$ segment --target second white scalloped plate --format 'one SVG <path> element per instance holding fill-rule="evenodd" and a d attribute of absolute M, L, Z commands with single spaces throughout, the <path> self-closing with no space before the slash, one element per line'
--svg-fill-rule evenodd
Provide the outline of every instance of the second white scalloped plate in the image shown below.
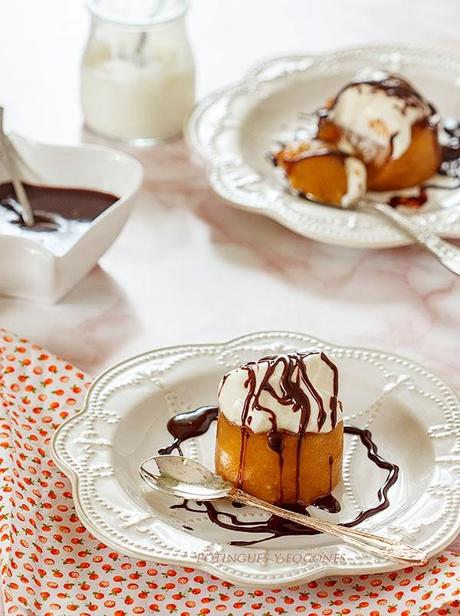
<path fill-rule="evenodd" d="M 390 507 L 367 521 L 360 527 L 409 542 L 433 555 L 451 542 L 460 530 L 460 493 L 458 455 L 460 444 L 459 400 L 444 383 L 420 366 L 398 356 L 376 351 L 334 346 L 306 335 L 284 332 L 254 334 L 222 344 L 192 345 L 152 351 L 119 364 L 96 379 L 88 393 L 84 409 L 59 429 L 52 444 L 53 457 L 61 469 L 71 478 L 76 509 L 83 523 L 95 536 L 122 553 L 149 560 L 195 566 L 237 583 L 272 587 L 306 581 L 326 575 L 368 573 L 396 569 L 397 565 L 357 551 L 336 539 L 322 535 L 278 538 L 250 547 L 235 547 L 228 543 L 233 540 L 264 538 L 221 529 L 210 522 L 206 515 L 170 508 L 178 499 L 147 492 L 138 475 L 138 464 L 172 441 L 166 426 L 168 418 L 179 412 L 215 402 L 217 385 L 224 372 L 245 362 L 268 354 L 315 348 L 324 350 L 340 364 L 341 392 L 347 423 L 370 428 L 383 456 L 400 466 L 400 478 L 390 491 Z M 370 464 L 365 453 L 354 438 L 347 438 L 341 494 L 342 512 L 328 517 L 338 521 L 352 518 L 360 509 L 376 504 L 376 495 L 384 476 Z M 186 442 L 183 453 L 213 468 L 214 433 L 211 429 L 206 435 Z M 262 513 L 249 509 L 231 511 L 247 521 L 260 521 Z"/>
<path fill-rule="evenodd" d="M 380 248 L 411 244 L 411 239 L 378 215 L 336 209 L 304 201 L 288 194 L 265 155 L 279 139 L 284 140 L 304 123 L 300 114 L 311 112 L 318 108 L 364 67 L 382 68 L 403 74 L 433 103 L 444 117 L 460 115 L 460 56 L 426 49 L 391 46 L 345 49 L 330 54 L 286 56 L 267 61 L 255 67 L 240 82 L 210 95 L 197 105 L 190 118 L 186 131 L 186 138 L 190 148 L 206 162 L 211 186 L 221 197 L 234 206 L 268 216 L 301 235 L 326 243 L 363 248 Z M 422 219 L 441 235 L 460 238 L 460 190 L 430 190 L 430 200 L 416 216 Z"/>

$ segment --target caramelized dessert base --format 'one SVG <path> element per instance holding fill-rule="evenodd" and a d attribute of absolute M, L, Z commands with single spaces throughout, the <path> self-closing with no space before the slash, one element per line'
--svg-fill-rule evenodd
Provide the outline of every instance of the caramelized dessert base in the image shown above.
<path fill-rule="evenodd" d="M 413 125 L 411 135 L 411 142 L 408 148 L 399 159 L 391 159 L 391 151 L 383 151 L 371 161 L 366 160 L 364 149 L 360 150 L 359 144 L 355 146 L 353 155 L 360 159 L 365 163 L 367 170 L 367 188 L 371 191 L 382 191 L 399 190 L 419 185 L 427 180 L 437 173 L 442 161 L 442 155 L 440 146 L 438 142 L 438 128 L 424 121 Z M 319 121 L 318 138 L 326 142 L 330 143 L 331 147 L 338 147 L 343 131 L 331 121 L 326 118 Z"/>
<path fill-rule="evenodd" d="M 442 156 L 437 134 L 437 127 L 430 126 L 425 124 L 414 124 L 412 128 L 411 144 L 404 154 L 396 160 L 390 158 L 382 165 L 371 163 L 367 165 L 368 177 L 368 189 L 372 191 L 379 191 L 398 190 L 420 185 L 437 173 L 442 161 Z"/>
<path fill-rule="evenodd" d="M 265 433 L 255 433 L 246 427 L 244 435 L 242 428 L 228 421 L 223 413 L 219 413 L 217 428 L 216 461 L 216 472 L 245 491 L 268 502 L 285 505 L 300 504 L 310 505 L 317 499 L 330 493 L 341 479 L 343 447 L 343 422 L 338 423 L 331 432 L 306 433 L 302 436 L 282 431 L 276 434 L 276 449 L 271 448 L 269 434 Z M 244 460 L 241 460 L 243 440 L 245 438 Z"/>
<path fill-rule="evenodd" d="M 334 205 L 340 204 L 343 197 L 347 192 L 348 182 L 345 166 L 346 155 L 326 143 L 323 147 L 310 147 L 309 143 L 304 143 L 295 148 L 287 147 L 278 152 L 274 159 L 276 166 L 284 170 L 291 186 L 294 190 L 307 196 L 312 196 L 320 201 Z"/>

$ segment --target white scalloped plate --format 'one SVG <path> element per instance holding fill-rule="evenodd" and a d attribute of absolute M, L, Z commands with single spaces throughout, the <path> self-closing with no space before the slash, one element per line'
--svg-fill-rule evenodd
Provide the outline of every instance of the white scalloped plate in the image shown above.
<path fill-rule="evenodd" d="M 341 210 L 307 202 L 289 194 L 265 156 L 278 140 L 289 138 L 305 121 L 300 118 L 301 113 L 311 112 L 318 108 L 364 67 L 384 68 L 407 76 L 438 108 L 443 116 L 460 117 L 460 56 L 428 49 L 380 46 L 348 49 L 326 54 L 279 57 L 260 64 L 248 72 L 242 81 L 210 95 L 197 105 L 190 118 L 186 131 L 186 138 L 190 148 L 206 162 L 210 184 L 217 194 L 234 206 L 268 216 L 301 235 L 327 243 L 363 248 L 380 248 L 410 244 L 411 240 L 383 218 L 371 214 Z M 460 201 L 460 190 L 430 190 L 430 200 L 416 216 L 425 221 L 441 235 L 460 238 Z"/>
<path fill-rule="evenodd" d="M 358 574 L 396 569 L 397 565 L 357 551 L 336 539 L 324 536 L 283 537 L 245 548 L 230 546 L 229 541 L 264 537 L 224 530 L 211 523 L 205 515 L 169 508 L 179 502 L 175 498 L 149 493 L 138 476 L 138 464 L 171 441 L 166 426 L 167 420 L 176 413 L 215 402 L 218 381 L 225 372 L 243 362 L 269 354 L 311 348 L 323 349 L 339 363 L 341 374 L 341 392 L 347 423 L 370 428 L 382 454 L 400 466 L 400 480 L 390 489 L 390 507 L 367 521 L 361 527 L 395 538 L 399 538 L 432 554 L 441 550 L 456 536 L 460 527 L 460 490 L 459 477 L 460 425 L 459 400 L 443 382 L 420 366 L 400 357 L 377 351 L 334 346 L 305 335 L 282 332 L 254 334 L 222 344 L 194 345 L 157 350 L 127 360 L 104 373 L 96 379 L 88 393 L 84 409 L 60 428 L 53 439 L 52 450 L 55 461 L 71 479 L 76 509 L 82 521 L 95 536 L 122 553 L 149 560 L 195 566 L 237 583 L 271 587 L 309 580 L 330 574 Z M 322 514 L 337 521 L 349 519 L 360 509 L 376 504 L 376 494 L 385 477 L 369 461 L 354 437 L 346 437 L 343 485 L 338 494 L 342 504 L 341 514 Z M 211 429 L 206 435 L 186 442 L 183 453 L 213 468 L 214 433 Z M 264 515 L 252 509 L 234 510 L 241 519 L 258 521 Z"/>

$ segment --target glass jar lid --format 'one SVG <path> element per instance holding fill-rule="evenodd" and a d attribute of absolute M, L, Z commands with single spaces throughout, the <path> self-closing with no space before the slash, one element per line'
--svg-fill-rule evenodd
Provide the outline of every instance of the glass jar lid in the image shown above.
<path fill-rule="evenodd" d="M 93 15 L 102 20 L 124 25 L 133 26 L 146 26 L 171 21 L 183 15 L 186 11 L 188 7 L 188 0 L 88 0 L 87 4 L 90 11 Z"/>

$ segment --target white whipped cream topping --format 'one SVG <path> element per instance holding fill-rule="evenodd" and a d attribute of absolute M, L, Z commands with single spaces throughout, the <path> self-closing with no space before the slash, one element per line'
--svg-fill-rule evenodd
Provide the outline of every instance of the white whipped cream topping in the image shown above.
<path fill-rule="evenodd" d="M 431 112 L 429 106 L 421 101 L 414 106 L 407 105 L 405 100 L 397 96 L 391 95 L 366 83 L 359 83 L 351 85 L 340 94 L 333 109 L 328 113 L 331 120 L 346 131 L 350 132 L 349 138 L 366 141 L 389 150 L 392 144 L 392 159 L 399 159 L 408 148 L 411 142 L 412 125 L 419 120 L 429 116 Z M 347 140 L 346 133 L 343 139 Z"/>
<path fill-rule="evenodd" d="M 333 426 L 330 407 L 334 389 L 334 374 L 332 368 L 323 361 L 319 352 L 304 356 L 300 359 L 304 364 L 309 379 L 320 396 L 326 413 L 326 420 L 318 431 L 318 421 L 320 410 L 318 403 L 309 390 L 305 383 L 300 380 L 299 385 L 304 395 L 308 398 L 310 405 L 310 415 L 305 432 L 330 432 L 342 419 L 341 403 L 337 403 L 337 419 Z M 228 373 L 221 381 L 218 397 L 220 410 L 231 423 L 241 426 L 245 401 L 249 393 L 248 370 L 243 366 Z M 261 392 L 261 385 L 264 378 L 273 362 L 266 360 L 262 360 L 251 364 L 256 378 L 255 394 L 260 393 L 259 405 L 270 410 L 275 416 L 277 429 L 298 433 L 301 419 L 301 411 L 293 409 L 294 400 L 290 400 L 289 404 L 281 404 L 265 387 Z M 254 397 L 250 398 L 246 424 L 255 433 L 267 432 L 274 426 L 270 420 L 270 413 L 254 407 Z M 283 369 L 283 364 L 279 363 L 270 378 L 268 383 L 279 396 L 283 394 L 280 383 L 280 379 Z M 299 369 L 298 364 L 294 370 L 292 380 L 295 382 Z"/>
<path fill-rule="evenodd" d="M 363 197 L 366 191 L 367 181 L 367 173 L 365 165 L 358 159 L 350 156 L 345 159 L 345 168 L 347 179 L 347 193 L 341 198 L 341 205 L 344 207 L 348 207 Z"/>

